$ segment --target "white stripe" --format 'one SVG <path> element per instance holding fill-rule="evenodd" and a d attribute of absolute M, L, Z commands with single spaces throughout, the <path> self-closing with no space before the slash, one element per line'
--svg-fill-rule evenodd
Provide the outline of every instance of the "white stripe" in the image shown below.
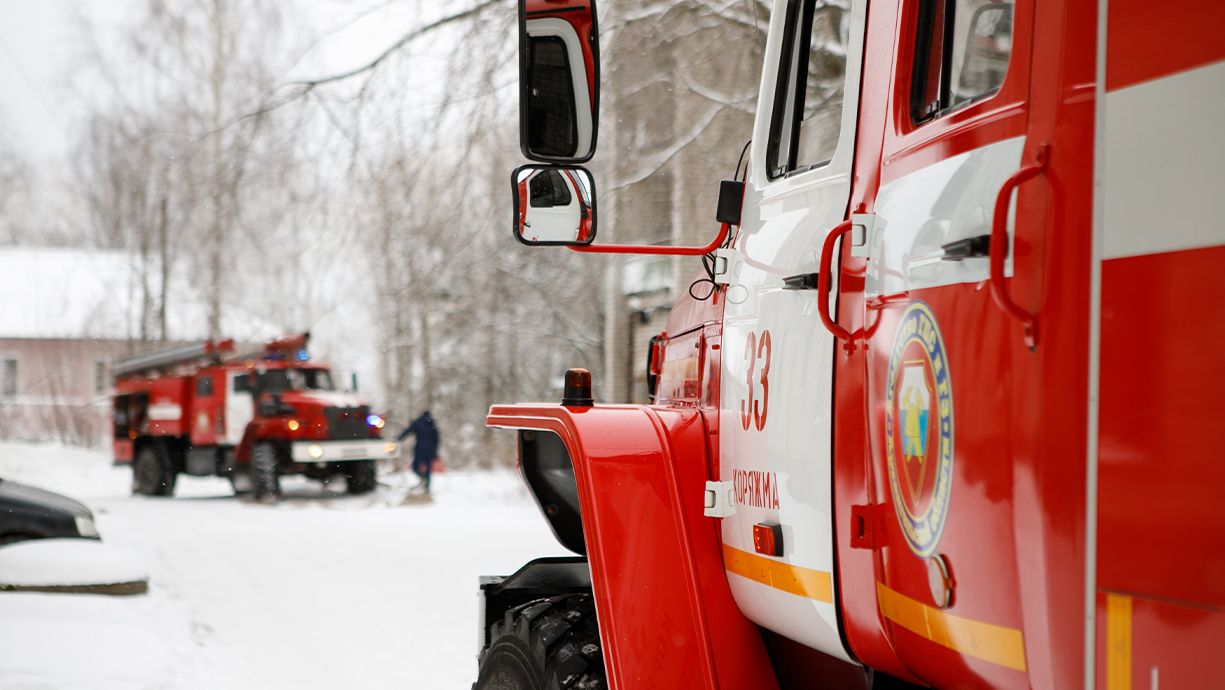
<path fill-rule="evenodd" d="M 876 197 L 877 231 L 869 239 L 871 257 L 867 272 L 865 292 L 868 297 L 902 293 L 906 291 L 957 284 L 979 283 L 989 278 L 989 261 L 987 257 L 945 262 L 942 246 L 948 243 L 991 233 L 995 204 L 1003 183 L 1020 168 L 1026 137 L 1020 136 L 988 144 L 927 166 L 882 186 Z M 1007 232 L 1010 246 L 1012 241 L 1016 195 L 1011 199 Z M 1005 261 L 1004 275 L 1012 276 L 1012 259 L 1010 250 Z"/>
<path fill-rule="evenodd" d="M 1225 61 L 1105 93 L 1105 120 L 1098 123 L 1100 133 L 1104 123 L 1104 169 L 1105 259 L 1225 245 L 1225 201 L 1220 183 L 1225 179 L 1225 139 L 1220 130 L 1225 120 Z"/>
<path fill-rule="evenodd" d="M 156 421 L 167 421 L 180 419 L 182 414 L 182 410 L 180 405 L 172 403 L 157 403 L 148 407 L 147 414 L 149 420 Z"/>
<path fill-rule="evenodd" d="M 1096 653 L 1096 571 L 1098 482 L 1098 429 L 1100 377 L 1101 276 L 1104 227 L 1103 202 L 1103 173 L 1106 163 L 1104 153 L 1105 85 L 1107 61 L 1107 36 L 1108 0 L 1098 0 L 1094 129 L 1094 148 L 1089 310 L 1089 347 L 1086 424 L 1086 482 L 1084 506 L 1085 512 L 1084 591 L 1083 612 L 1084 624 L 1082 658 L 1085 690 L 1095 689 Z"/>
<path fill-rule="evenodd" d="M 307 390 L 298 393 L 325 405 L 335 407 L 358 407 L 362 405 L 362 400 L 360 396 L 356 394 L 337 391 Z"/>

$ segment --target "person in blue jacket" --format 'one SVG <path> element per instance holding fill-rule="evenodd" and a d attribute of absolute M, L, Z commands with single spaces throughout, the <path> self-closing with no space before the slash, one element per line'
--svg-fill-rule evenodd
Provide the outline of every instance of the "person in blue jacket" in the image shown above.
<path fill-rule="evenodd" d="M 416 441 L 413 454 L 412 471 L 422 480 L 418 486 L 428 495 L 430 488 L 430 478 L 433 461 L 438 456 L 439 432 L 428 409 L 408 425 L 397 437 L 397 441 L 403 441 L 408 435 L 416 434 Z"/>

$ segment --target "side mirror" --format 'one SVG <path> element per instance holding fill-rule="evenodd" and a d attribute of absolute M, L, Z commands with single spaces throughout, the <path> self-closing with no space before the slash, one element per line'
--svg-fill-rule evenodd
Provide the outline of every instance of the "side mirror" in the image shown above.
<path fill-rule="evenodd" d="M 517 240 L 527 245 L 553 245 L 582 246 L 592 244 L 596 235 L 596 216 L 594 180 L 589 172 L 581 167 L 569 167 L 534 165 L 530 164 L 518 167 L 512 174 L 514 207 L 513 232 Z"/>
<path fill-rule="evenodd" d="M 595 0 L 519 0 L 520 66 L 520 132 L 522 153 L 529 159 L 543 162 L 566 163 L 581 163 L 590 159 L 595 150 L 599 97 L 598 31 L 596 24 Z"/>

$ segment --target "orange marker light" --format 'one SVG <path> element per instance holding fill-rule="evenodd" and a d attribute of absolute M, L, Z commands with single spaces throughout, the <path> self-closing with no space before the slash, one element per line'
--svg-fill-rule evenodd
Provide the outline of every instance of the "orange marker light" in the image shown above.
<path fill-rule="evenodd" d="M 756 552 L 765 555 L 779 557 L 783 555 L 783 537 L 781 525 L 775 524 L 754 524 L 753 529 L 754 548 Z"/>
<path fill-rule="evenodd" d="M 593 405 L 592 390 L 592 377 L 588 370 L 580 368 L 568 369 L 565 375 L 562 405 L 566 406 L 589 407 Z"/>
<path fill-rule="evenodd" d="M 292 419 L 287 422 L 287 426 L 290 431 L 297 431 L 300 427 L 299 421 Z"/>

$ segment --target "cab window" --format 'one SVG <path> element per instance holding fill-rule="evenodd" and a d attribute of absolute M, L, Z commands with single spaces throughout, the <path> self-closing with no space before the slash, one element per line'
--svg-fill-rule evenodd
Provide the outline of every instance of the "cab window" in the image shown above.
<path fill-rule="evenodd" d="M 196 379 L 196 397 L 209 397 L 213 395 L 213 379 L 210 377 L 201 377 Z"/>
<path fill-rule="evenodd" d="M 329 371 L 322 369 L 302 369 L 301 373 L 303 377 L 305 388 L 309 390 L 318 390 L 329 391 L 336 390 Z"/>
<path fill-rule="evenodd" d="M 919 0 L 916 25 L 914 66 L 911 87 L 911 117 L 916 124 L 930 120 L 945 112 L 986 97 L 998 91 L 1006 74 L 1012 46 L 1013 2 L 986 2 L 982 0 Z"/>
<path fill-rule="evenodd" d="M 529 205 L 534 208 L 551 208 L 557 206 L 568 206 L 571 202 L 571 193 L 561 173 L 553 169 L 545 169 L 529 180 Z"/>
<path fill-rule="evenodd" d="M 770 177 L 775 178 L 812 169 L 828 163 L 835 153 L 840 133 L 846 77 L 846 59 L 850 22 L 849 9 L 845 3 L 835 3 L 822 0 L 791 0 L 787 7 L 787 30 L 784 34 L 772 122 L 767 150 L 767 162 Z"/>
<path fill-rule="evenodd" d="M 529 203 L 532 208 L 550 208 L 554 205 L 553 200 L 553 184 L 549 177 L 550 171 L 546 170 L 532 177 L 529 181 Z"/>
<path fill-rule="evenodd" d="M 553 204 L 556 206 L 568 206 L 571 202 L 571 195 L 568 186 L 563 178 L 562 174 L 555 170 L 550 170 L 549 173 L 553 188 Z"/>

